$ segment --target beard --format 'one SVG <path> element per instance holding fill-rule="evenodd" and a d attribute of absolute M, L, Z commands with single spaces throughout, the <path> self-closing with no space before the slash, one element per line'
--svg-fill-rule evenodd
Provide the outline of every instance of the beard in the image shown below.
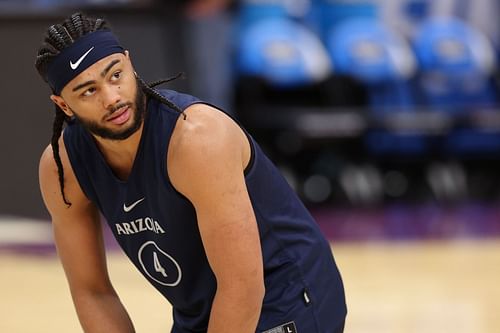
<path fill-rule="evenodd" d="M 117 141 L 125 140 L 126 139 L 139 130 L 144 120 L 146 110 L 145 99 L 145 94 L 140 87 L 138 82 L 136 81 L 137 91 L 134 103 L 128 102 L 123 102 L 116 105 L 111 108 L 106 116 L 109 116 L 116 111 L 123 107 L 127 106 L 134 111 L 132 124 L 128 127 L 119 131 L 115 130 L 112 130 L 101 125 L 97 122 L 88 120 L 79 116 L 72 110 L 75 119 L 87 130 L 94 135 L 106 139 Z"/>

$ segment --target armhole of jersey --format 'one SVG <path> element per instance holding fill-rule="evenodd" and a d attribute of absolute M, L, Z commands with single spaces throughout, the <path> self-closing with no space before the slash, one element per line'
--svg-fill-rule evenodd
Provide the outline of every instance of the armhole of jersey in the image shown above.
<path fill-rule="evenodd" d="M 90 193 L 84 188 L 86 187 L 81 184 L 84 183 L 80 170 L 76 170 L 75 165 L 77 165 L 76 161 L 74 161 L 75 156 L 74 158 L 73 153 L 68 150 L 68 144 L 66 140 L 67 138 L 66 134 L 66 130 L 63 130 L 62 135 L 65 148 L 68 158 L 70 166 L 72 169 L 78 184 L 78 185 L 83 193 L 87 198 L 87 199 L 95 204 L 97 204 L 96 198 Z"/>
<path fill-rule="evenodd" d="M 234 118 L 233 116 L 228 114 L 218 107 L 212 104 L 206 102 L 200 101 L 195 101 L 191 103 L 184 108 L 183 111 L 189 107 L 196 104 L 204 104 L 209 106 L 223 113 L 233 120 L 243 132 L 247 140 L 250 147 L 250 156 L 249 161 L 246 166 L 244 170 L 244 176 L 247 177 L 252 170 L 255 163 L 255 149 L 254 142 L 252 138 L 248 132 L 243 128 L 239 121 Z M 171 182 L 168 170 L 168 162 L 165 156 L 163 169 L 164 170 L 165 178 L 167 185 L 171 188 L 182 197 L 189 201 L 183 194 L 179 192 Z M 168 154 L 170 142 L 170 138 L 164 150 L 166 153 L 165 155 L 166 157 Z M 182 115 L 180 113 L 179 116 L 175 122 L 172 129 L 172 134 L 177 124 Z"/>
<path fill-rule="evenodd" d="M 255 150 L 254 143 L 251 137 L 247 131 L 240 126 L 239 123 L 237 123 L 240 127 L 244 133 L 247 139 L 250 146 L 250 158 L 248 163 L 246 167 L 245 166 L 244 174 L 246 178 L 253 168 L 255 161 Z"/>
<path fill-rule="evenodd" d="M 244 176 L 246 177 L 250 173 L 255 162 L 255 151 L 254 142 L 252 138 L 249 133 L 248 133 L 237 119 L 233 116 L 224 111 L 220 108 L 212 104 L 206 102 L 200 101 L 192 104 L 204 104 L 209 106 L 221 112 L 227 116 L 238 125 L 238 127 L 242 130 L 246 137 L 250 147 L 250 158 L 244 170 Z"/>

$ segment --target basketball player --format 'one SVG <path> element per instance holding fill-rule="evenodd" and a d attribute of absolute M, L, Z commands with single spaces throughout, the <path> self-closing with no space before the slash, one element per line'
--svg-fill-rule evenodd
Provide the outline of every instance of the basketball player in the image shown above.
<path fill-rule="evenodd" d="M 50 86 L 56 111 L 52 141 L 42 155 L 39 170 L 41 192 L 52 219 L 57 249 L 64 268 L 81 325 L 86 332 L 133 332 L 134 328 L 108 277 L 99 217 L 104 217 L 121 247 L 140 272 L 173 306 L 173 333 L 252 333 L 256 332 L 317 333 L 342 333 L 346 312 L 343 285 L 328 243 L 303 205 L 253 139 L 223 112 L 193 97 L 170 90 L 156 90 L 144 83 L 134 71 L 129 53 L 120 44 L 102 19 L 91 19 L 77 12 L 60 24 L 49 27 L 36 61 L 37 70 Z"/>

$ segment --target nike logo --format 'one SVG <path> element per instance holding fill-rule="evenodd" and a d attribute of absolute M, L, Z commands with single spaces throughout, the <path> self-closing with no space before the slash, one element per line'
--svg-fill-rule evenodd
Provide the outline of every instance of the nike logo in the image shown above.
<path fill-rule="evenodd" d="M 124 202 L 123 206 L 123 210 L 126 212 L 129 212 L 136 206 L 146 198 L 144 197 L 136 201 L 130 205 L 128 207 Z"/>
<path fill-rule="evenodd" d="M 77 69 L 80 64 L 85 58 L 94 48 L 95 47 L 92 47 L 84 54 L 74 63 L 71 60 L 70 62 L 70 66 L 73 70 Z"/>

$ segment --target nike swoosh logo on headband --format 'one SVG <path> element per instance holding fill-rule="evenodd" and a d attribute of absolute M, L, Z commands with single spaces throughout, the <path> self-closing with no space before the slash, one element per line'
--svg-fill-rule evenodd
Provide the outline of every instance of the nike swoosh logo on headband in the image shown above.
<path fill-rule="evenodd" d="M 84 54 L 74 63 L 71 62 L 73 61 L 70 61 L 70 66 L 73 70 L 77 69 L 80 64 L 85 58 L 94 48 L 94 46 L 91 48 Z"/>

